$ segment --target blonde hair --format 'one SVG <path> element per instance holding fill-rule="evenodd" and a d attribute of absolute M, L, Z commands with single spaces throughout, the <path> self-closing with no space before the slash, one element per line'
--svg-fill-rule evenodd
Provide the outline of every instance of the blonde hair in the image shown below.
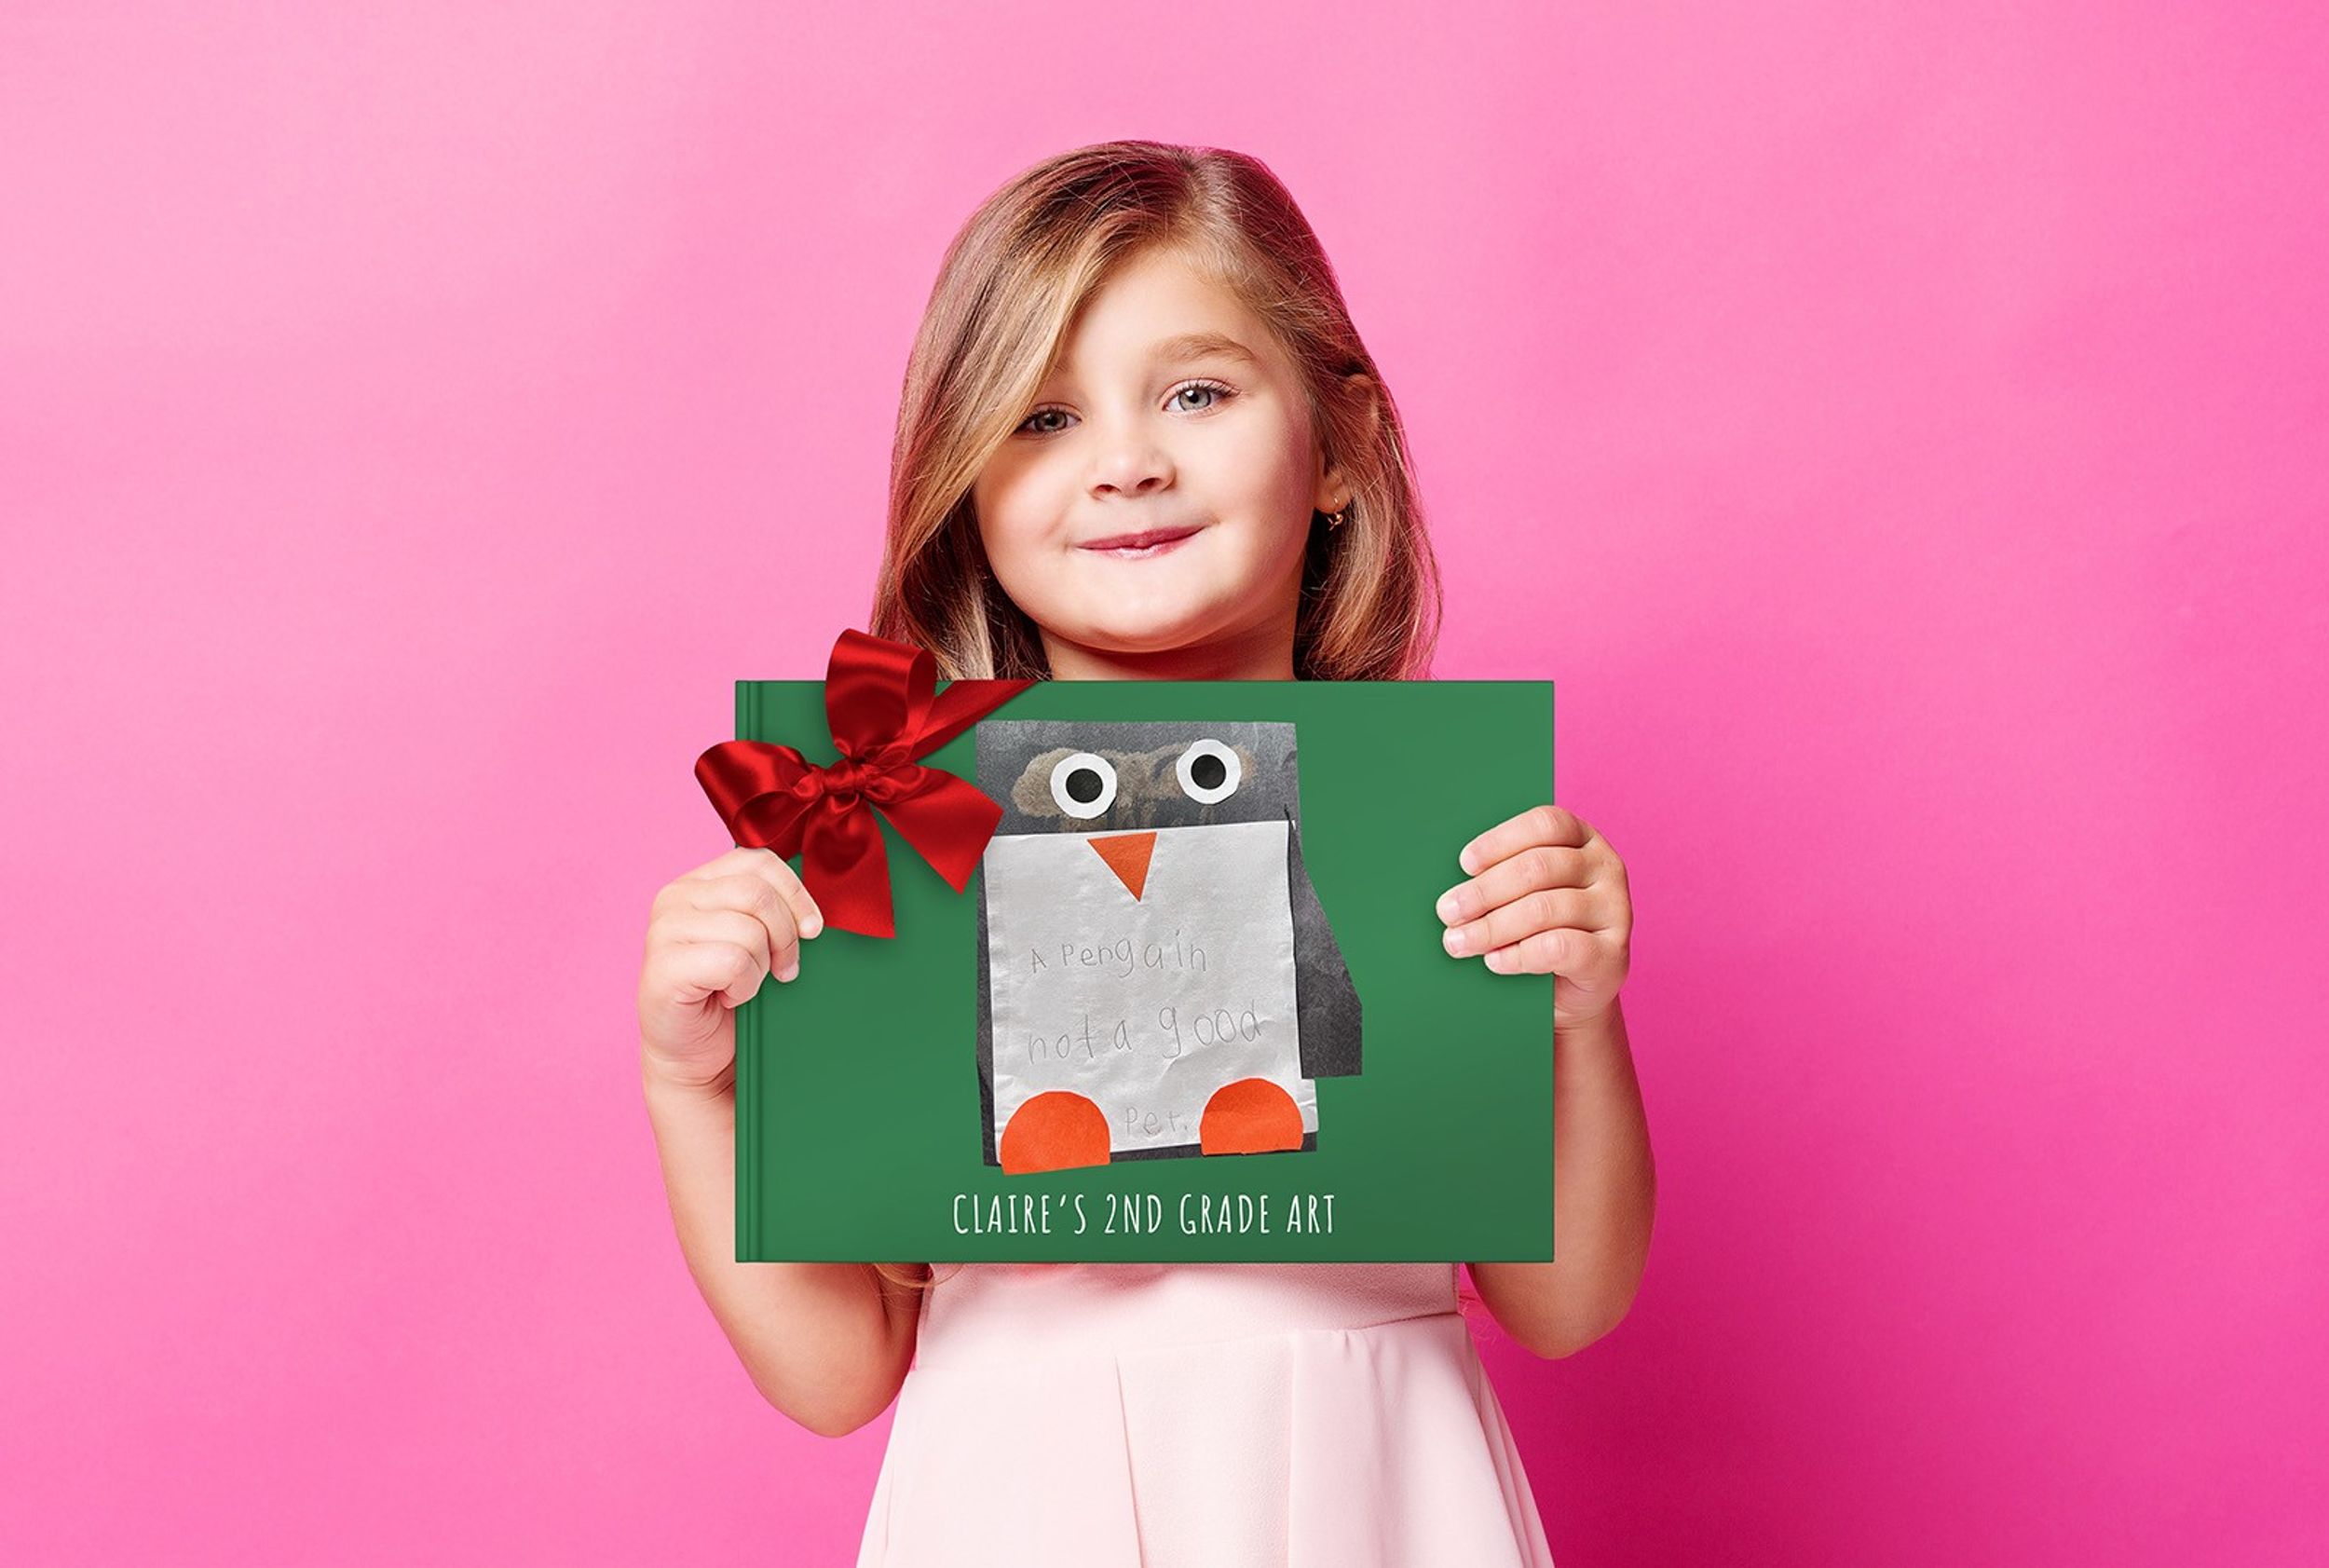
<path fill-rule="evenodd" d="M 910 351 L 895 430 L 887 532 L 868 631 L 930 649 L 943 678 L 1047 678 L 1050 673 L 1033 621 L 1004 594 L 987 560 L 970 492 L 979 472 L 1013 432 L 1058 359 L 1076 312 L 1127 261 L 1159 247 L 1175 252 L 1239 297 L 1267 326 L 1297 369 L 1327 462 L 1343 469 L 1352 485 L 1346 523 L 1332 530 L 1314 512 L 1295 632 L 1295 675 L 1308 679 L 1407 679 L 1426 675 L 1437 634 L 1442 593 L 1397 410 L 1352 321 L 1328 259 L 1289 192 L 1260 160 L 1233 151 L 1120 140 L 1062 153 L 1019 173 L 980 205 L 950 243 Z"/>
<path fill-rule="evenodd" d="M 1050 671 L 1033 621 L 1004 594 L 987 560 L 971 497 L 977 475 L 1014 431 L 1061 353 L 1077 310 L 1128 261 L 1160 248 L 1178 254 L 1234 294 L 1264 322 L 1296 368 L 1326 459 L 1352 482 L 1345 523 L 1333 528 L 1314 512 L 1295 629 L 1295 675 L 1306 679 L 1412 679 L 1427 675 L 1439 628 L 1441 587 L 1398 412 L 1351 319 L 1329 260 L 1288 190 L 1259 158 L 1229 150 L 1128 139 L 1085 146 L 1043 160 L 1015 176 L 976 209 L 949 244 L 909 354 L 893 443 L 888 525 L 868 631 L 929 649 L 942 678 L 1049 678 Z M 938 1284 L 929 1265 L 871 1264 L 882 1282 L 912 1291 Z"/>

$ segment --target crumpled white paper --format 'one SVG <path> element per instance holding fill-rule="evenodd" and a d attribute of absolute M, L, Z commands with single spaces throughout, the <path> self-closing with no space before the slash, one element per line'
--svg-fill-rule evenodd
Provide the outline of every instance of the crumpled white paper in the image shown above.
<path fill-rule="evenodd" d="M 998 1146 L 1014 1111 L 1040 1092 L 1067 1088 L 1093 1099 L 1109 1120 L 1111 1152 L 1196 1145 L 1204 1109 L 1215 1091 L 1244 1077 L 1264 1078 L 1286 1088 L 1298 1105 L 1306 1134 L 1318 1128 L 1314 1084 L 1301 1076 L 1286 820 L 1278 820 L 1159 828 L 1140 896 L 1136 898 L 1091 842 L 1112 834 L 998 835 L 985 851 L 995 1130 Z"/>

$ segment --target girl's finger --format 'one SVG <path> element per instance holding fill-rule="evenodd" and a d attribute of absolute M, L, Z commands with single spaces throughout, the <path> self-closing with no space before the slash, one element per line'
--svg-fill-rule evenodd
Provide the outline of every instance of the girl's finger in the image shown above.
<path fill-rule="evenodd" d="M 731 875 L 696 879 L 688 890 L 691 906 L 698 910 L 735 910 L 753 917 L 766 927 L 771 971 L 780 981 L 789 980 L 797 970 L 797 948 L 800 933 L 792 906 L 774 880 L 748 870 Z"/>
<path fill-rule="evenodd" d="M 697 1005 L 715 995 L 723 1004 L 732 1007 L 750 1000 L 758 991 L 767 968 L 751 950 L 733 944 L 712 942 L 681 942 L 663 948 L 651 962 L 650 984 L 662 990 L 669 1004 L 682 1009 Z"/>
<path fill-rule="evenodd" d="M 765 847 L 738 847 L 715 858 L 679 879 L 682 883 L 691 880 L 719 881 L 737 875 L 756 876 L 770 882 L 791 909 L 801 936 L 812 938 L 824 928 L 821 911 L 789 862 Z"/>
<path fill-rule="evenodd" d="M 786 900 L 801 935 L 813 938 L 824 928 L 821 910 L 790 864 L 771 850 L 753 850 L 749 869 L 770 882 Z"/>
<path fill-rule="evenodd" d="M 1566 926 L 1589 928 L 1592 907 L 1588 891 L 1581 888 L 1537 889 L 1492 910 L 1478 920 L 1450 927 L 1443 934 L 1443 945 L 1451 955 L 1464 956 L 1485 953 L 1519 942 L 1537 933 Z"/>
<path fill-rule="evenodd" d="M 824 928 L 821 910 L 790 864 L 771 850 L 754 850 L 750 869 L 774 885 L 791 908 L 799 935 L 812 939 Z"/>
<path fill-rule="evenodd" d="M 1583 850 L 1567 846 L 1538 845 L 1524 849 L 1493 865 L 1471 880 L 1457 884 L 1441 896 L 1437 907 L 1442 920 L 1452 924 L 1476 919 L 1538 888 L 1589 886 L 1593 869 Z"/>
<path fill-rule="evenodd" d="M 1492 950 L 1484 957 L 1485 966 L 1496 973 L 1564 974 L 1574 968 L 1586 957 L 1590 937 L 1587 933 L 1566 928 L 1534 933 L 1518 942 Z"/>
<path fill-rule="evenodd" d="M 1559 805 L 1548 803 L 1523 811 L 1474 839 L 1459 852 L 1459 863 L 1467 874 L 1478 874 L 1519 851 L 1537 844 L 1581 847 L 1589 841 L 1592 831 L 1581 819 Z"/>
<path fill-rule="evenodd" d="M 728 908 L 675 910 L 663 920 L 661 929 L 665 940 L 681 943 L 724 943 L 747 948 L 764 971 L 770 969 L 775 952 L 774 938 L 767 922 L 756 915 Z"/>

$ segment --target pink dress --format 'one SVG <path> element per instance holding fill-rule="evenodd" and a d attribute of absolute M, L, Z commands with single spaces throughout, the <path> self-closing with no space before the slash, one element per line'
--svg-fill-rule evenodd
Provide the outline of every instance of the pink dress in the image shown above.
<path fill-rule="evenodd" d="M 1004 1264 L 937 1265 L 941 1280 L 923 1299 L 916 1357 L 900 1391 L 860 1550 L 858 1568 L 1386 1568 L 1459 1562 L 1473 1568 L 1550 1568 L 1552 1561 L 1521 1460 L 1456 1301 L 1456 1264 Z"/>

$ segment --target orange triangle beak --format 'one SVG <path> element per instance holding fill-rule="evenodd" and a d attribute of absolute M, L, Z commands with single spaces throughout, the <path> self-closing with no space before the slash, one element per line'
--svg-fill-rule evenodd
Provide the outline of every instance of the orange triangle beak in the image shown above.
<path fill-rule="evenodd" d="M 1141 897 L 1156 838 L 1155 831 L 1090 839 L 1086 840 L 1129 891 L 1136 900 Z"/>

